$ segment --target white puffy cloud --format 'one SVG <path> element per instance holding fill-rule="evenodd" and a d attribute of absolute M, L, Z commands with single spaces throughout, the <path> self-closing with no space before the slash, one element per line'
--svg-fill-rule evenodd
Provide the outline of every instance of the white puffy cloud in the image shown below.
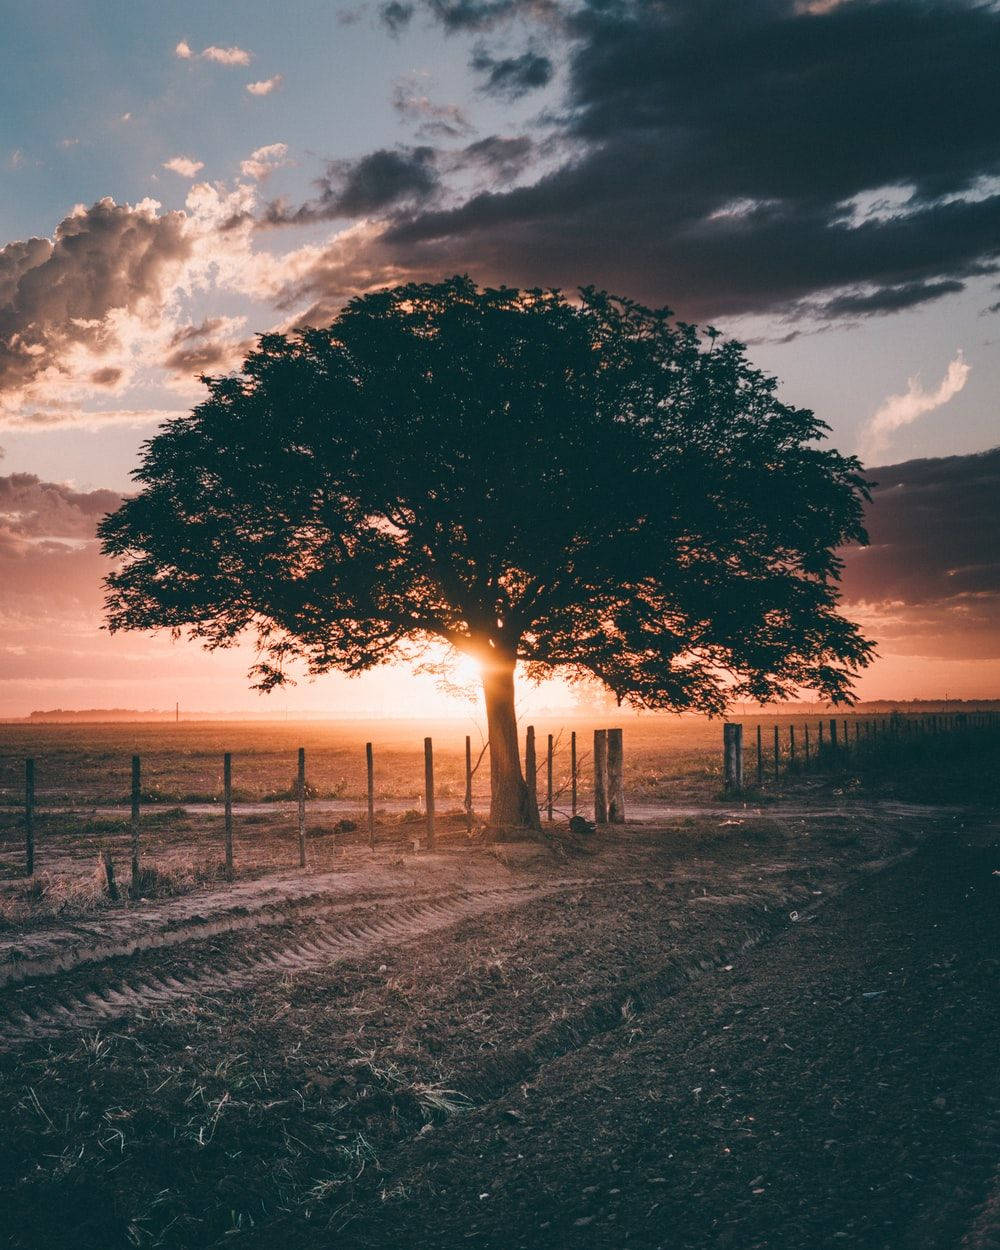
<path fill-rule="evenodd" d="M 204 163 L 185 156 L 178 155 L 163 163 L 163 168 L 189 179 L 193 179 L 197 173 L 204 168 Z"/>
<path fill-rule="evenodd" d="M 251 82 L 246 85 L 247 92 L 255 96 L 266 96 L 278 90 L 282 87 L 284 80 L 283 75 L 279 73 L 267 79 Z"/>
<path fill-rule="evenodd" d="M 175 48 L 175 56 L 183 60 L 201 59 L 227 66 L 248 66 L 252 59 L 252 53 L 237 46 L 223 47 L 212 45 L 205 48 L 200 52 L 195 52 L 185 40 L 180 40 Z"/>
<path fill-rule="evenodd" d="M 241 172 L 244 176 L 259 180 L 267 178 L 270 174 L 287 163 L 288 146 L 284 143 L 275 143 L 257 148 L 241 164 Z"/>
<path fill-rule="evenodd" d="M 120 391 L 127 374 L 133 345 L 160 325 L 170 292 L 193 253 L 193 243 L 184 212 L 162 213 L 156 201 L 119 205 L 107 197 L 89 207 L 77 206 L 58 226 L 52 239 L 39 237 L 9 243 L 0 250 L 0 409 L 10 411 L 58 400 L 60 404 L 78 401 L 79 395 Z"/>

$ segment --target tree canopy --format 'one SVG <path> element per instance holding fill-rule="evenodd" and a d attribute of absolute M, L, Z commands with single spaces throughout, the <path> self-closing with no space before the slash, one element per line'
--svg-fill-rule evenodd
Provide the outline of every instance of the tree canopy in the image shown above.
<path fill-rule="evenodd" d="M 356 298 L 329 327 L 262 336 L 238 375 L 206 379 L 210 396 L 189 415 L 168 423 L 143 449 L 138 493 L 101 524 L 104 550 L 121 561 L 107 581 L 111 629 L 185 629 L 211 647 L 228 645 L 249 629 L 261 647 L 253 678 L 265 690 L 283 681 L 293 657 L 313 672 L 359 672 L 396 657 L 402 644 L 440 640 L 492 667 L 593 676 L 635 707 L 721 711 L 734 699 L 769 700 L 809 689 L 830 700 L 849 699 L 852 679 L 871 657 L 872 646 L 838 611 L 839 547 L 865 540 L 862 513 L 868 489 L 859 462 L 822 444 L 827 428 L 812 412 L 779 401 L 774 380 L 750 364 L 742 344 L 591 288 L 572 301 L 556 291 L 479 288 L 468 278 L 408 285 Z"/>

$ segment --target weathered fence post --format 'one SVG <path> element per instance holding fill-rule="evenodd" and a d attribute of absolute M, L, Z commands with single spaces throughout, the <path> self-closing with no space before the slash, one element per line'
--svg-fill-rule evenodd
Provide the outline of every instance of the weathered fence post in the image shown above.
<path fill-rule="evenodd" d="M 232 800 L 232 755 L 227 751 L 224 755 L 224 772 L 223 776 L 224 792 L 225 857 L 226 874 L 231 877 L 233 873 L 233 823 Z"/>
<path fill-rule="evenodd" d="M 299 867 L 306 867 L 305 805 L 306 791 L 305 748 L 299 747 L 298 752 L 297 785 L 297 815 L 299 850 Z"/>
<path fill-rule="evenodd" d="M 795 730 L 794 724 L 790 724 L 789 729 L 789 769 L 794 770 L 796 763 L 796 753 Z"/>
<path fill-rule="evenodd" d="M 34 822 L 35 794 L 35 762 L 33 758 L 28 758 L 25 763 L 25 851 L 26 875 L 31 877 L 34 873 L 35 847 Z"/>
<path fill-rule="evenodd" d="M 374 786 L 374 773 L 373 746 L 372 742 L 366 742 L 366 773 L 368 828 L 369 834 L 370 848 L 373 852 L 375 848 Z"/>
<path fill-rule="evenodd" d="M 849 751 L 849 741 L 848 722 L 845 718 L 843 721 L 843 739 L 842 743 L 845 756 Z"/>
<path fill-rule="evenodd" d="M 141 764 L 139 755 L 133 755 L 131 769 L 131 877 L 133 892 L 137 892 L 139 887 L 140 871 L 140 811 L 141 789 Z"/>
<path fill-rule="evenodd" d="M 838 724 L 836 718 L 830 718 L 829 722 L 830 738 L 830 749 L 831 755 L 835 755 L 838 748 Z"/>
<path fill-rule="evenodd" d="M 756 738 L 757 758 L 756 762 L 757 782 L 758 788 L 762 788 L 764 781 L 763 749 L 762 746 L 762 730 L 759 723 L 756 728 Z"/>
<path fill-rule="evenodd" d="M 429 736 L 424 738 L 425 786 L 426 824 L 427 832 L 427 850 L 433 850 L 435 843 L 435 808 L 433 751 L 432 740 Z"/>
<path fill-rule="evenodd" d="M 465 804 L 467 832 L 471 837 L 474 822 L 473 815 L 472 781 L 471 736 L 467 735 L 465 739 L 465 776 L 466 780 L 465 793 Z"/>
<path fill-rule="evenodd" d="M 577 738 L 576 731 L 571 731 L 571 815 L 576 817 L 577 813 L 578 794 L 577 787 L 578 783 L 577 778 Z"/>
<path fill-rule="evenodd" d="M 823 722 L 819 721 L 817 731 L 817 740 L 816 751 L 817 765 L 821 768 L 824 746 L 824 731 Z"/>
<path fill-rule="evenodd" d="M 803 726 L 804 732 L 804 767 L 807 772 L 810 765 L 810 737 L 808 724 Z"/>
<path fill-rule="evenodd" d="M 525 751 L 525 779 L 530 798 L 530 807 L 532 811 L 537 811 L 537 766 L 535 732 L 534 726 L 529 725 L 526 730 Z"/>
<path fill-rule="evenodd" d="M 726 722 L 723 727 L 724 731 L 724 769 L 725 789 L 728 794 L 736 794 L 742 792 L 743 786 L 743 725 L 738 723 Z"/>
<path fill-rule="evenodd" d="M 608 731 L 602 729 L 594 731 L 594 749 L 593 760 L 594 782 L 594 801 L 595 823 L 599 825 L 606 825 L 608 821 L 608 799 L 607 795 L 608 773 Z"/>
<path fill-rule="evenodd" d="M 774 779 L 778 782 L 780 770 L 780 743 L 779 728 L 776 722 L 773 732 Z"/>
<path fill-rule="evenodd" d="M 607 744 L 608 748 L 608 815 L 610 824 L 625 824 L 624 788 L 623 729 L 617 728 L 608 730 Z"/>
<path fill-rule="evenodd" d="M 115 877 L 115 872 L 113 863 L 110 852 L 105 848 L 102 853 L 102 861 L 105 874 L 107 890 L 110 900 L 114 902 L 118 901 L 120 896 Z"/>
<path fill-rule="evenodd" d="M 547 777 L 547 796 L 546 801 L 547 815 L 547 819 L 550 824 L 553 820 L 553 765 L 554 743 L 553 736 L 550 732 L 547 736 L 547 759 L 546 763 Z"/>

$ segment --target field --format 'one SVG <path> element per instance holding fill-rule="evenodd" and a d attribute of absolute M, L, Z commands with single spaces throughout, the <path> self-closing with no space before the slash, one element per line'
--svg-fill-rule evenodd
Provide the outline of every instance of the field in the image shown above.
<path fill-rule="evenodd" d="M 393 1247 L 779 1247 L 987 1247 L 997 1233 L 997 899 L 997 731 L 909 735 L 875 758 L 860 751 L 815 771 L 785 773 L 735 802 L 722 795 L 718 724 L 625 720 L 627 825 L 600 831 L 585 847 L 556 840 L 494 845 L 465 830 L 462 726 L 156 725 L 3 727 L 3 923 L 0 932 L 0 1239 L 11 1247 Z M 105 848 L 126 866 L 128 759 L 137 750 L 160 797 L 143 808 L 143 859 L 155 867 L 136 897 L 108 900 L 96 857 Z M 20 875 L 19 772 L 28 753 L 39 761 L 38 878 Z M 240 786 L 234 881 L 221 872 L 220 755 L 230 749 Z M 412 846 L 421 833 L 422 736 L 433 732 L 442 819 L 435 851 Z M 364 829 L 338 828 L 364 795 L 364 740 L 375 741 L 380 814 L 374 851 Z M 309 866 L 299 870 L 291 789 L 298 745 L 310 761 Z M 594 724 L 539 725 L 540 738 L 574 728 L 586 744 Z M 580 806 L 591 800 L 586 766 Z"/>

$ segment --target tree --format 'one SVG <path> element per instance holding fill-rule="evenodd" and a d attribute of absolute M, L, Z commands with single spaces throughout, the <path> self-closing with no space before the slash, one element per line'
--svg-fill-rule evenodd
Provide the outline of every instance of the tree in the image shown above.
<path fill-rule="evenodd" d="M 493 826 L 535 826 L 539 819 L 521 770 L 514 700 L 516 663 L 532 678 L 560 669 L 571 678 L 595 677 L 631 706 L 721 713 L 733 699 L 771 700 L 807 687 L 834 701 L 850 700 L 851 682 L 873 649 L 837 610 L 838 546 L 865 539 L 862 518 L 867 489 L 859 463 L 819 444 L 827 427 L 810 412 L 778 401 L 775 381 L 749 364 L 742 345 L 622 299 L 586 288 L 572 304 L 556 291 L 481 290 L 467 277 L 435 284 L 412 284 L 356 298 L 328 328 L 262 336 L 236 376 L 206 378 L 210 397 L 147 442 L 136 478 L 142 489 L 100 525 L 105 552 L 121 561 L 107 581 L 110 628 L 185 630 L 211 648 L 230 645 L 246 631 L 256 631 L 261 656 L 252 678 L 264 690 L 287 680 L 286 662 L 303 659 L 311 672 L 359 672 L 399 656 L 401 647 L 441 640 L 481 664 L 489 738 Z"/>

